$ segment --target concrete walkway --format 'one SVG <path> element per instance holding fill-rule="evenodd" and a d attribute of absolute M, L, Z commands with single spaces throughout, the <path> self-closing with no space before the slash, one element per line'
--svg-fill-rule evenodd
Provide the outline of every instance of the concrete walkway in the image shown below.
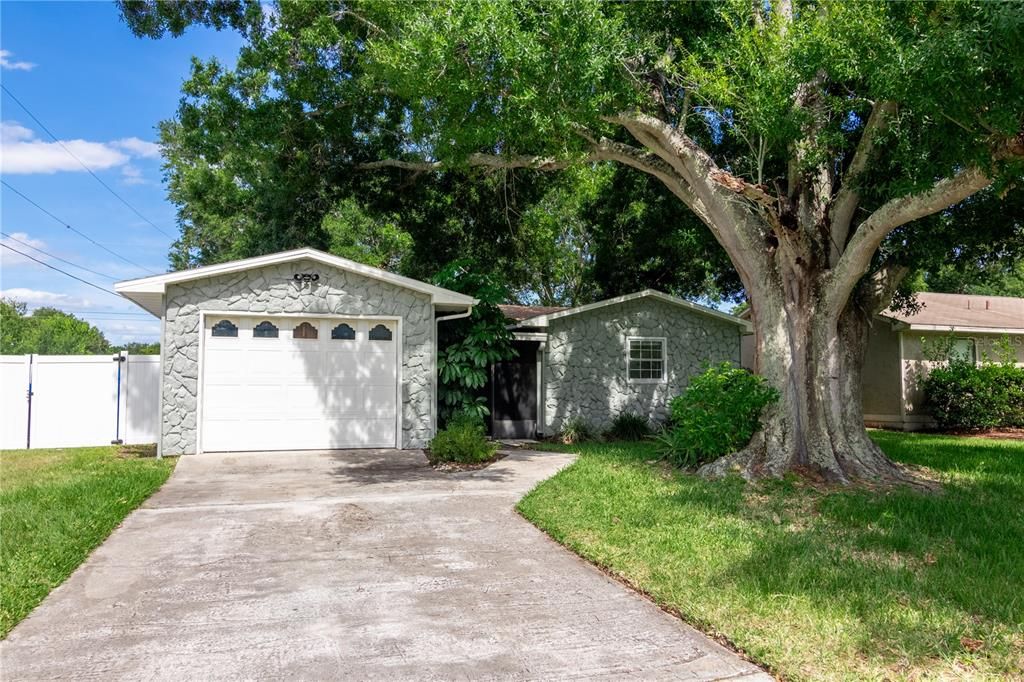
<path fill-rule="evenodd" d="M 119 529 L 0 646 L 0 674 L 4 680 L 67 679 L 222 680 L 272 678 L 313 679 L 557 679 L 578 678 L 767 679 L 771 678 L 564 550 L 513 512 L 513 505 L 526 491 L 571 461 L 566 455 L 520 451 L 482 471 L 453 474 L 434 472 L 419 452 L 350 451 L 207 455 L 182 458 L 170 481 Z"/>

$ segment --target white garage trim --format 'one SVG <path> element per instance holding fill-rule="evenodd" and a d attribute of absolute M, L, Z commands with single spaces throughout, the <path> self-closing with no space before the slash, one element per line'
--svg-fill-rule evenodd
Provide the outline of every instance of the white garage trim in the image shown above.
<path fill-rule="evenodd" d="M 478 303 L 473 297 L 310 248 L 303 248 L 294 250 L 201 267 L 115 283 L 114 288 L 117 293 L 128 298 L 156 316 L 160 314 L 162 297 L 168 284 L 179 283 L 265 267 L 272 265 L 302 260 L 310 260 L 320 264 L 429 295 L 434 305 L 457 308 Z"/>
<path fill-rule="evenodd" d="M 205 358 L 208 317 L 243 318 L 276 318 L 334 320 L 354 320 L 392 322 L 396 327 L 395 335 L 396 391 L 395 447 L 401 449 L 403 445 L 403 402 L 402 398 L 403 376 L 403 319 L 399 316 L 355 314 L 276 313 L 223 310 L 200 310 L 199 329 L 199 339 L 197 384 L 196 437 L 196 453 L 204 453 L 203 442 L 204 405 L 203 400 L 205 373 Z"/>

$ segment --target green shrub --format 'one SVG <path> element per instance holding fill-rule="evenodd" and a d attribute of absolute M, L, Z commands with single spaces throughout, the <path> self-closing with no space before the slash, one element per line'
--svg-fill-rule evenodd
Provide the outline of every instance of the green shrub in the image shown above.
<path fill-rule="evenodd" d="M 575 444 L 594 439 L 595 432 L 593 428 L 587 420 L 580 415 L 576 415 L 566 419 L 563 423 L 559 438 L 563 444 Z"/>
<path fill-rule="evenodd" d="M 668 429 L 655 439 L 661 455 L 676 466 L 692 467 L 738 450 L 748 443 L 760 424 L 760 416 L 764 408 L 778 399 L 778 392 L 767 384 L 763 378 L 727 363 L 711 367 L 692 379 L 686 391 L 671 401 L 671 422 Z"/>
<path fill-rule="evenodd" d="M 477 414 L 469 412 L 460 412 L 451 417 L 443 430 L 439 431 L 431 441 L 429 447 L 431 458 L 439 461 L 465 463 L 478 463 L 487 461 L 493 457 L 497 449 L 497 445 L 487 439 L 484 422 Z"/>
<path fill-rule="evenodd" d="M 1004 427 L 1024 427 L 1024 369 L 1009 363 L 986 363 L 976 365 L 969 361 L 953 359 L 945 365 L 934 368 L 922 382 L 927 406 L 941 428 L 949 430 L 969 430 Z"/>
<path fill-rule="evenodd" d="M 611 439 L 633 441 L 643 439 L 651 434 L 651 427 L 649 419 L 645 416 L 639 415 L 633 412 L 626 412 L 618 414 L 613 420 L 610 427 L 607 432 L 607 436 Z"/>

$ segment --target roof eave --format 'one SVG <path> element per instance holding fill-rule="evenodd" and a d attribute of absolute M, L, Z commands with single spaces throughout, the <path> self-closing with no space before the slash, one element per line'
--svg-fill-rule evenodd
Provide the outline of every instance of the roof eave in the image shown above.
<path fill-rule="evenodd" d="M 211 277 L 308 258 L 322 264 L 358 274 L 429 295 L 434 306 L 454 306 L 463 307 L 476 305 L 479 301 L 473 297 L 429 284 L 309 248 L 284 252 L 186 270 L 119 282 L 113 286 L 116 292 L 132 300 L 132 294 L 155 293 L 164 294 L 167 285 Z"/>
<path fill-rule="evenodd" d="M 551 321 L 581 313 L 642 298 L 650 297 L 691 310 L 693 312 L 714 318 L 737 325 L 746 333 L 753 333 L 753 325 L 748 321 L 732 315 L 711 309 L 653 289 L 648 289 L 584 305 L 554 313 L 537 316 L 516 322 L 516 326 L 547 327 Z"/>

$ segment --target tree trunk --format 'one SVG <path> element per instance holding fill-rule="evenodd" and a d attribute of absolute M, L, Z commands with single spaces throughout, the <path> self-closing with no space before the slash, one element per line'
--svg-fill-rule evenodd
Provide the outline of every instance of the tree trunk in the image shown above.
<path fill-rule="evenodd" d="M 822 309 L 824 298 L 816 280 L 805 273 L 782 284 L 751 292 L 752 311 L 756 332 L 755 368 L 779 393 L 779 402 L 767 408 L 762 418 L 762 426 L 745 449 L 704 466 L 702 473 L 716 477 L 735 471 L 749 479 L 779 477 L 790 471 L 830 483 L 872 482 L 885 485 L 914 482 L 914 477 L 889 459 L 868 436 L 864 427 L 860 387 L 871 314 L 859 309 L 853 299 L 843 310 Z"/>

